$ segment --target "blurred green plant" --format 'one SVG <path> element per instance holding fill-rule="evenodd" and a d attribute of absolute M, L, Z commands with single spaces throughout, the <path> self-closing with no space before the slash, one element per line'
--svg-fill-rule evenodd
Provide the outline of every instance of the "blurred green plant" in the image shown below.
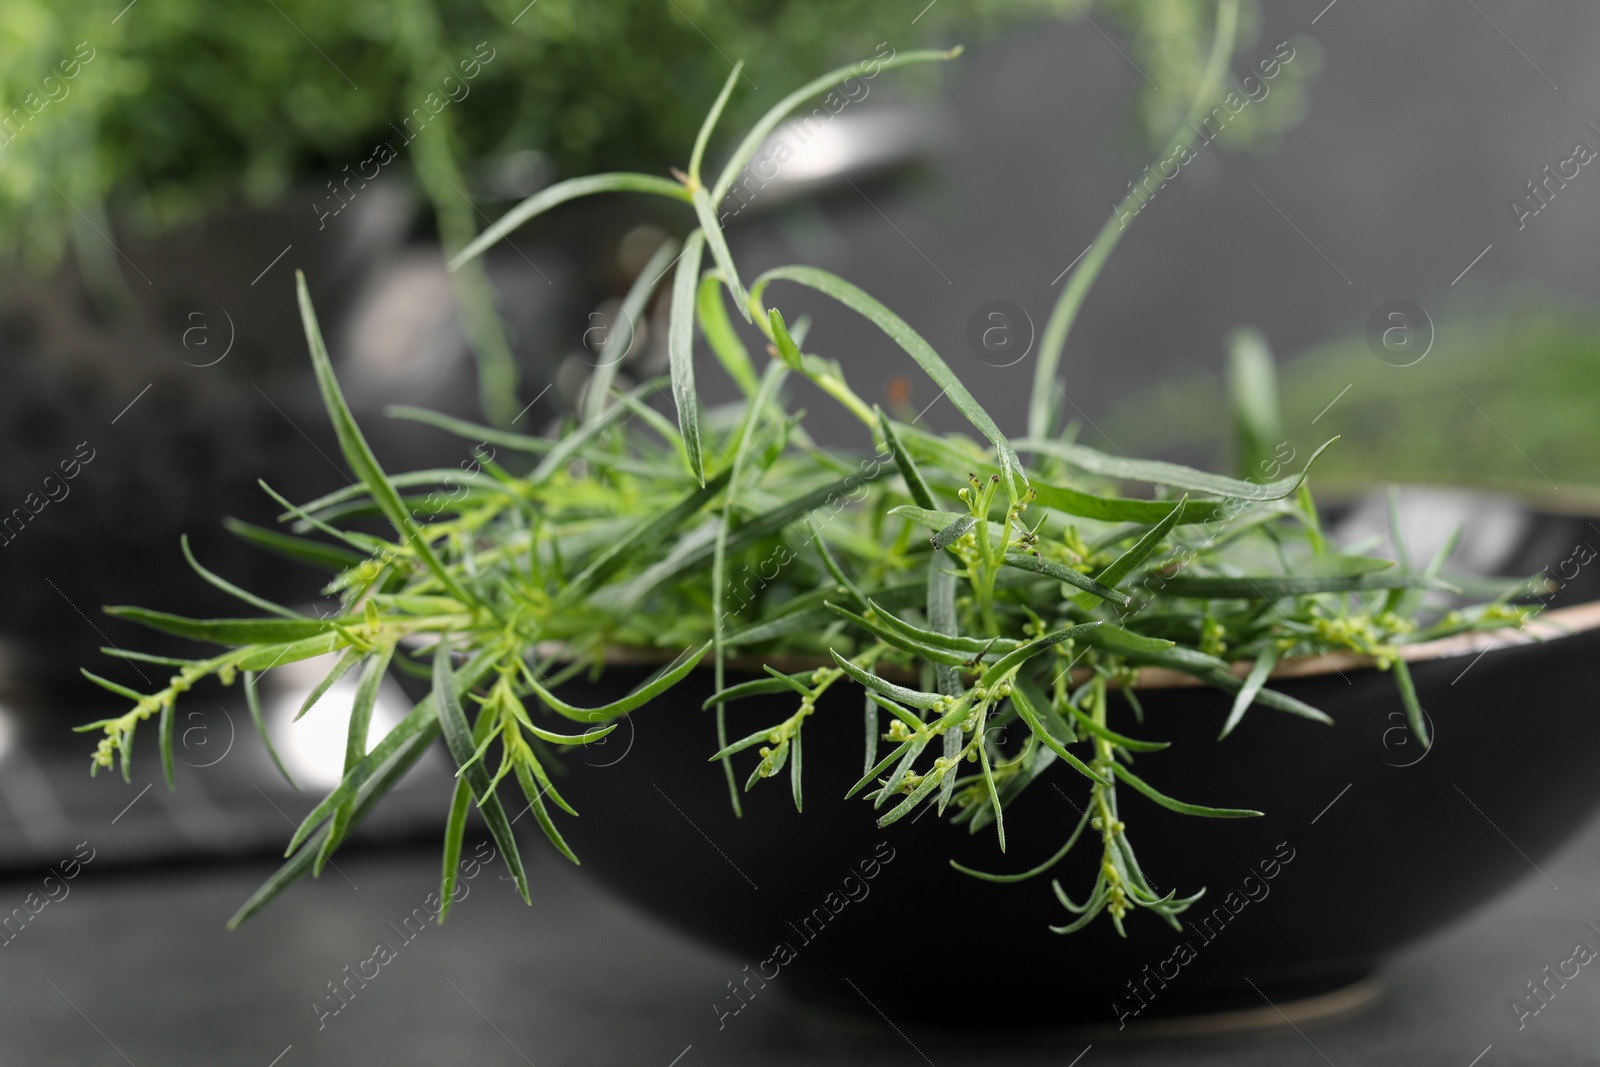
<path fill-rule="evenodd" d="M 1207 32 L 1204 0 L 1166 0 L 1149 5 L 1120 0 L 942 0 L 912 17 L 898 6 L 854 0 L 620 0 L 598 5 L 572 0 L 360 0 L 340 5 L 284 0 L 219 9 L 200 0 L 143 0 L 119 9 L 100 0 L 11 0 L 0 36 L 0 247 L 19 252 L 36 268 L 50 267 L 70 244 L 98 303 L 109 309 L 124 301 L 110 220 L 148 230 L 193 220 L 232 201 L 269 202 L 299 180 L 353 173 L 379 152 L 386 164 L 396 153 L 432 205 L 442 241 L 452 252 L 472 240 L 480 216 L 468 193 L 494 192 L 493 166 L 562 172 L 605 166 L 664 173 L 697 129 L 696 101 L 712 97 L 736 55 L 751 59 L 744 86 L 787 84 L 845 53 L 857 54 L 884 40 L 899 51 L 957 28 L 982 33 L 1029 18 L 1108 14 L 1127 31 L 1145 78 L 1133 107 L 1137 129 L 1163 129 L 1200 82 Z M 478 365 L 480 404 L 492 423 L 504 425 L 519 408 L 516 364 L 481 265 L 473 264 L 455 278 L 463 328 Z M 1229 121 L 1223 144 L 1266 143 L 1275 131 L 1298 118 L 1312 64 L 1303 63 L 1263 100 Z M 321 219 L 345 203 L 331 182 L 310 207 Z M 752 118 L 764 95 L 757 91 L 734 106 L 733 118 Z M 1245 7 L 1246 40 L 1254 8 Z"/>
<path fill-rule="evenodd" d="M 1542 492 L 1575 486 L 1600 487 L 1600 436 L 1594 429 L 1600 407 L 1600 311 L 1592 305 L 1546 293 L 1521 292 L 1486 307 L 1481 299 L 1462 298 L 1435 314 L 1433 350 L 1413 366 L 1395 367 L 1376 358 L 1361 334 L 1327 343 L 1284 361 L 1280 368 L 1284 433 L 1300 449 L 1335 433 L 1345 438 L 1319 465 L 1319 480 L 1459 484 Z M 1173 376 L 1120 402 L 1099 425 L 1110 439 L 1131 450 L 1182 455 L 1216 465 L 1228 457 L 1235 472 L 1251 469 L 1247 451 L 1227 442 L 1209 413 L 1229 404 L 1221 375 Z"/>
<path fill-rule="evenodd" d="M 1130 100 L 1127 151 L 1142 162 L 1148 148 L 1158 145 L 1180 127 L 1204 77 L 1211 29 L 1211 5 L 1190 0 L 1099 0 L 1098 6 L 1107 11 L 1130 37 L 1129 53 L 1148 80 L 1140 82 L 1140 91 Z M 1313 40 L 1301 36 L 1293 39 L 1294 61 L 1270 66 L 1271 74 L 1263 80 L 1261 64 L 1273 62 L 1270 49 L 1254 55 L 1249 49 L 1260 40 L 1262 13 L 1259 3 L 1242 4 L 1233 82 L 1224 87 L 1237 91 L 1249 104 L 1230 111 L 1228 123 L 1214 139 L 1224 148 L 1266 155 L 1276 148 L 1279 135 L 1297 125 L 1307 115 L 1310 87 L 1321 70 L 1321 52 Z M 1211 100 L 1207 107 L 1217 106 L 1221 101 Z M 1262 81 L 1272 84 L 1263 92 Z"/>
<path fill-rule="evenodd" d="M 752 120 L 777 87 L 887 40 L 896 50 L 1045 17 L 1108 19 L 1130 35 L 1130 54 L 1148 76 L 1131 108 L 1137 129 L 1168 132 L 1200 80 L 1208 38 L 1208 4 L 1197 0 L 943 0 L 924 9 L 860 0 L 619 0 L 597 5 L 573 0 L 358 0 L 336 5 L 297 0 L 220 7 L 202 0 L 141 0 L 125 9 L 115 0 L 9 0 L 0 29 L 0 113 L 20 113 L 17 133 L 0 150 L 0 242 L 48 266 L 74 237 L 93 239 L 111 209 L 120 221 L 158 227 L 194 218 L 231 200 L 267 201 L 302 176 L 335 172 L 370 153 L 376 141 L 396 141 L 396 126 L 486 41 L 495 57 L 443 113 L 454 158 L 477 162 L 511 149 L 539 151 L 559 174 L 608 167 L 663 172 L 696 133 L 699 101 L 713 97 L 735 58 L 749 60 L 743 98 L 730 112 L 731 121 Z M 1312 64 L 1302 63 L 1224 131 L 1224 144 L 1262 144 L 1299 117 Z M 58 68 L 85 41 L 96 57 L 68 82 Z M 47 76 L 67 93 L 35 111 Z M 443 179 L 420 166 L 422 183 L 432 195 Z M 1255 9 L 1245 6 L 1241 37 L 1250 40 Z M 80 252 L 104 255 L 83 239 Z"/>

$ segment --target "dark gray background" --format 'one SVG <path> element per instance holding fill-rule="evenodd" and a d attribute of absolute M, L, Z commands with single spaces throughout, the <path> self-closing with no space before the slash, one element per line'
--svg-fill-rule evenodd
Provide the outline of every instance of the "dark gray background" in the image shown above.
<path fill-rule="evenodd" d="M 1267 20 L 1258 42 L 1241 47 L 1233 68 L 1240 72 L 1283 40 L 1308 34 L 1319 46 L 1321 66 L 1306 119 L 1263 159 L 1205 149 L 1133 222 L 1081 313 L 1063 363 L 1069 396 L 1094 418 L 1112 401 L 1181 368 L 1221 369 L 1224 334 L 1241 323 L 1258 326 L 1279 354 L 1296 352 L 1337 335 L 1359 335 L 1373 309 L 1394 298 L 1415 300 L 1437 317 L 1455 300 L 1471 306 L 1528 284 L 1592 298 L 1600 285 L 1600 259 L 1595 252 L 1600 175 L 1585 169 L 1520 233 L 1505 201 L 1582 139 L 1600 148 L 1586 121 L 1600 122 L 1600 73 L 1590 57 L 1600 34 L 1600 10 L 1583 3 L 1428 0 L 1387 3 L 1339 0 L 1311 25 L 1327 1 L 1265 4 Z M 1000 370 L 972 359 L 963 338 L 967 318 L 983 301 L 1002 297 L 1023 306 L 1041 331 L 1060 286 L 1050 283 L 1087 245 L 1142 162 L 1113 150 L 1121 105 L 1141 77 L 1104 37 L 1081 25 L 1040 30 L 995 48 L 978 48 L 954 66 L 951 143 L 940 178 L 907 196 L 840 194 L 826 208 L 839 227 L 840 246 L 820 263 L 862 285 L 900 313 L 944 354 L 1005 431 L 1021 432 L 1034 359 Z M 839 356 L 865 396 L 891 373 L 915 373 L 874 330 L 817 305 L 822 325 L 811 335 L 817 351 Z M 777 235 L 747 235 L 741 260 L 763 268 L 797 256 Z M 941 403 L 927 417 L 939 429 L 963 429 L 959 414 Z M 1451 341 L 1445 333 L 1429 358 L 1448 361 Z M 1450 284 L 1490 243 L 1494 246 L 1457 285 Z M 783 296 L 805 305 L 792 287 Z"/>

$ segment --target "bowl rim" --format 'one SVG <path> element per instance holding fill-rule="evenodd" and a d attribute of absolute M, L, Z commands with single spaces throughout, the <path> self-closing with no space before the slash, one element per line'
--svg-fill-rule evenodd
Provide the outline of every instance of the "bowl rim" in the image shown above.
<path fill-rule="evenodd" d="M 1600 628 L 1600 599 L 1540 613 L 1521 625 L 1493 630 L 1464 632 L 1424 642 L 1397 645 L 1398 656 L 1409 664 L 1484 654 L 1497 649 L 1542 643 Z M 1269 680 L 1305 678 L 1356 670 L 1378 669 L 1378 657 L 1342 650 L 1288 658 L 1279 662 L 1269 676 Z M 1163 668 L 1140 668 L 1136 689 L 1184 688 L 1206 686 L 1206 682 L 1183 673 Z M 1254 660 L 1241 660 L 1230 664 L 1229 672 L 1242 679 L 1254 667 Z"/>
<path fill-rule="evenodd" d="M 1600 599 L 1541 612 L 1521 625 L 1492 630 L 1465 632 L 1429 641 L 1396 646 L 1400 657 L 1409 664 L 1484 654 L 1495 649 L 1543 643 L 1600 628 Z M 1269 676 L 1271 681 L 1312 677 L 1378 668 L 1378 657 L 1341 650 L 1281 659 Z M 725 661 L 728 670 L 758 675 L 766 665 L 791 673 L 829 665 L 819 658 L 789 654 L 769 656 L 731 656 Z M 1139 667 L 1134 690 L 1209 687 L 1209 683 L 1188 674 L 1160 667 Z M 661 666 L 673 658 L 667 650 L 617 646 L 606 649 L 605 666 Z M 569 649 L 557 642 L 544 642 L 537 647 L 539 656 L 560 659 Z M 1229 664 L 1230 673 L 1243 679 L 1253 667 L 1255 660 L 1238 660 Z M 911 672 L 884 671 L 888 677 L 913 679 Z M 1088 679 L 1088 671 L 1074 671 L 1074 678 Z"/>

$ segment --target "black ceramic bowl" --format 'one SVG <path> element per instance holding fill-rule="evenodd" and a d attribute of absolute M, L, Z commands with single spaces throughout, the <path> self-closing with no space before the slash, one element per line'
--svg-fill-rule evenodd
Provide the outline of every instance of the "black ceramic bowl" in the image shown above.
<path fill-rule="evenodd" d="M 709 671 L 698 671 L 665 698 L 633 715 L 603 746 L 585 750 L 559 787 L 583 814 L 566 833 L 588 872 L 647 911 L 738 957 L 721 1009 L 731 1012 L 768 983 L 816 999 L 896 1017 L 978 1025 L 1019 1018 L 1119 1025 L 1317 997 L 1361 981 L 1386 954 L 1459 916 L 1521 878 L 1542 878 L 1535 865 L 1584 823 L 1600 798 L 1593 757 L 1600 749 L 1600 602 L 1549 609 L 1530 632 L 1471 636 L 1415 646 L 1407 657 L 1435 737 L 1426 754 L 1408 739 L 1392 676 L 1355 657 L 1338 655 L 1284 664 L 1271 684 L 1330 713 L 1329 727 L 1257 707 L 1227 741 L 1216 741 L 1230 698 L 1151 670 L 1141 684 L 1145 737 L 1174 742 L 1169 750 L 1139 756 L 1138 772 L 1171 795 L 1203 804 L 1262 809 L 1263 818 L 1225 821 L 1180 816 L 1122 789 L 1122 814 L 1148 876 L 1160 890 L 1208 891 L 1177 932 L 1145 911 L 1132 914 L 1123 940 L 1104 917 L 1069 937 L 1048 932 L 1068 918 L 1044 877 L 1012 885 L 982 882 L 951 869 L 950 858 L 986 871 L 1020 872 L 1055 852 L 1076 823 L 1087 792 L 1073 770 L 1057 764 L 1006 812 L 1010 853 L 1000 854 L 991 829 L 974 836 L 930 814 L 878 831 L 869 801 L 840 799 L 862 772 L 861 694 L 843 687 L 831 691 L 805 726 L 805 812 L 795 812 L 785 774 L 744 796 L 744 817 L 732 814 L 722 769 L 705 761 L 715 747 Z M 1588 520 L 1520 512 L 1523 520 L 1484 570 L 1504 574 L 1556 573 L 1578 544 L 1600 542 Z M 730 706 L 730 736 L 740 736 L 793 712 L 788 697 L 750 699 Z M 1087 839 L 1050 873 L 1080 901 L 1100 861 L 1097 842 Z M 615 668 L 575 697 L 597 703 L 638 683 L 649 668 Z M 1583 573 L 1592 585 L 1600 559 Z"/>

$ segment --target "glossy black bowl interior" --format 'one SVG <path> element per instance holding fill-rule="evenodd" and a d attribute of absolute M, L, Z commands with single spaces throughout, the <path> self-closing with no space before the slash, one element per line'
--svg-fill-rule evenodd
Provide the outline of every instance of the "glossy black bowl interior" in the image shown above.
<path fill-rule="evenodd" d="M 805 726 L 805 812 L 795 812 L 785 774 L 743 795 L 744 817 L 733 816 L 721 768 L 705 761 L 715 747 L 709 671 L 698 671 L 667 697 L 634 714 L 607 744 L 572 758 L 560 788 L 582 814 L 567 834 L 589 873 L 654 915 L 738 956 L 740 981 L 719 1008 L 730 1012 L 766 984 L 865 1011 L 979 1026 L 1027 1014 L 1042 1021 L 1122 1022 L 1273 1002 L 1329 991 L 1364 976 L 1387 953 L 1464 913 L 1520 878 L 1541 878 L 1535 866 L 1584 822 L 1600 798 L 1593 753 L 1600 751 L 1600 628 L 1541 642 L 1463 651 L 1410 665 L 1436 738 L 1426 755 L 1406 743 L 1391 675 L 1351 665 L 1273 684 L 1331 714 L 1331 728 L 1258 707 L 1226 742 L 1215 740 L 1230 700 L 1204 687 L 1141 690 L 1146 723 L 1132 732 L 1173 743 L 1170 750 L 1138 756 L 1137 771 L 1170 795 L 1200 803 L 1261 809 L 1260 819 L 1225 821 L 1183 817 L 1121 789 L 1122 814 L 1148 877 L 1162 890 L 1208 891 L 1178 932 L 1144 911 L 1132 914 L 1123 940 L 1104 918 L 1067 937 L 1046 930 L 1069 919 L 1045 877 L 1007 886 L 982 882 L 950 869 L 949 858 L 990 871 L 1021 871 L 1052 854 L 1074 827 L 1088 790 L 1076 773 L 1058 763 L 1006 812 L 1009 852 L 1001 855 L 991 829 L 974 836 L 930 814 L 878 831 L 869 801 L 840 799 L 862 770 L 862 696 L 842 686 L 829 694 Z M 1521 511 L 1497 550 L 1473 557 L 1484 574 L 1555 573 L 1577 544 L 1600 542 L 1589 520 Z M 1078 901 L 1093 882 L 1099 843 L 1088 838 L 1050 873 Z M 730 736 L 740 736 L 792 713 L 790 699 L 746 700 L 730 707 Z M 642 668 L 616 668 L 571 695 L 596 702 L 638 683 Z M 1580 569 L 1558 601 L 1595 599 L 1600 559 Z M 1503 511 L 1504 498 L 1473 498 Z"/>

